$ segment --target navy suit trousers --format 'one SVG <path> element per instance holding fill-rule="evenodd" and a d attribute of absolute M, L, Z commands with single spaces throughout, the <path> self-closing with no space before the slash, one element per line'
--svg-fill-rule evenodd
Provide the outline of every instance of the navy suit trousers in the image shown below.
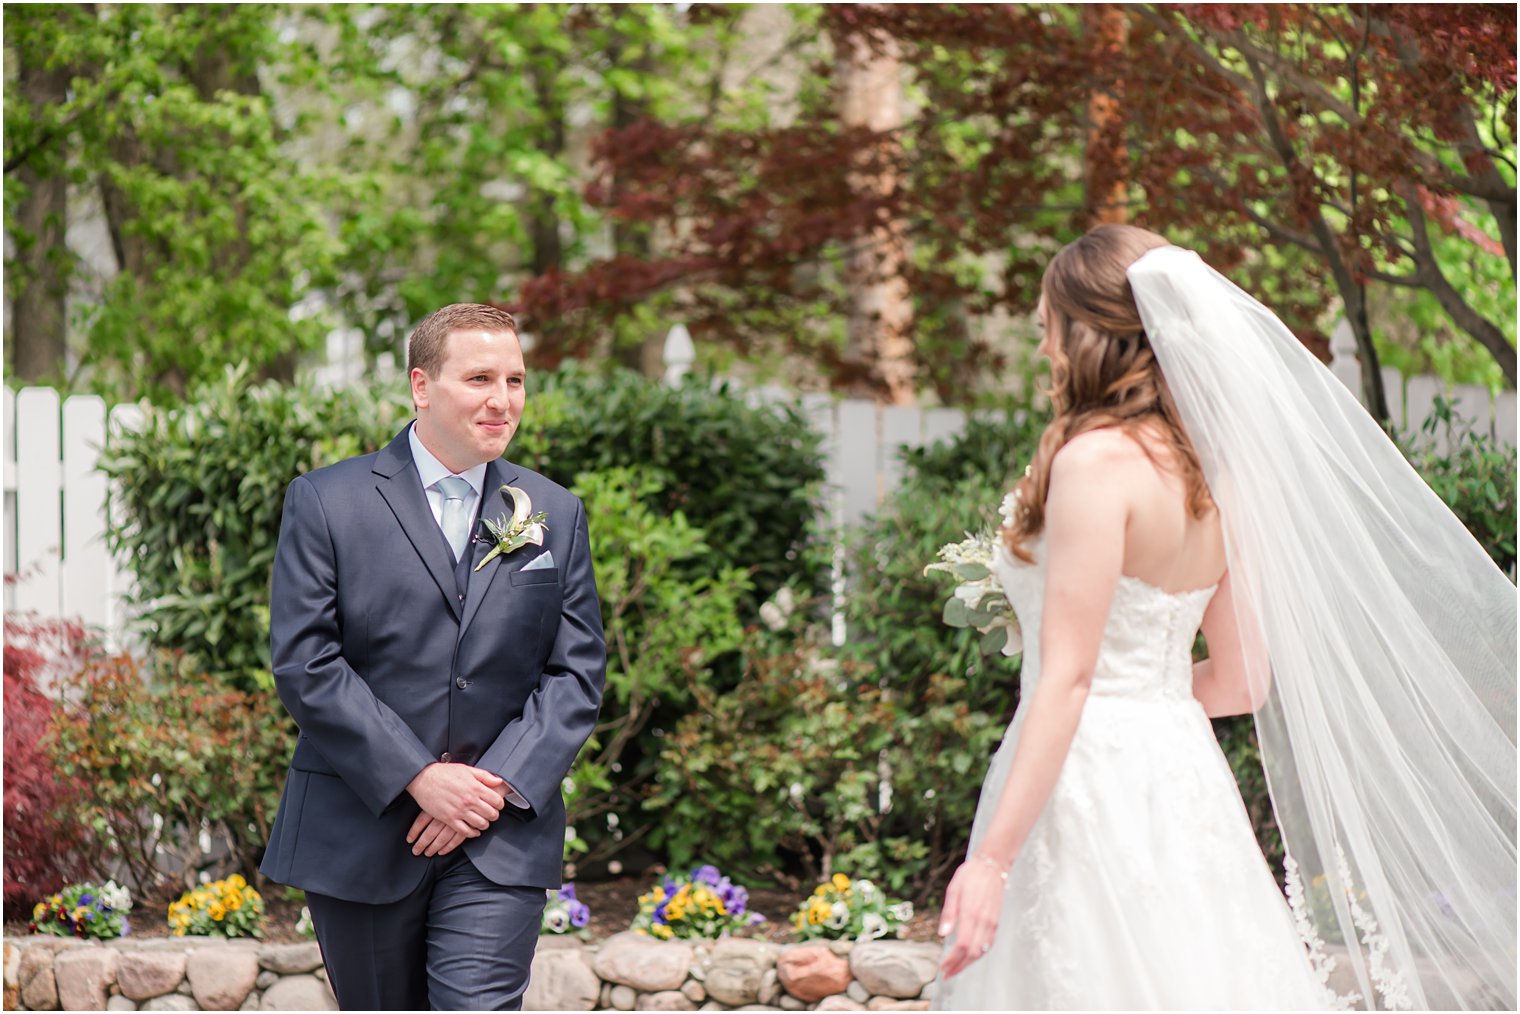
<path fill-rule="evenodd" d="M 371 905 L 308 892 L 307 899 L 329 979 L 342 1010 L 521 1010 L 547 895 L 543 888 L 497 885 L 480 874 L 461 848 L 445 856 L 434 856 L 420 886 L 396 903 Z"/>

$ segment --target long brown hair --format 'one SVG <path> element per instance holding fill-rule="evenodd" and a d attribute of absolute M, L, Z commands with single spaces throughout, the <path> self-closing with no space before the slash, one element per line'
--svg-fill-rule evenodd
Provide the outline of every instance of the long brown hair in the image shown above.
<path fill-rule="evenodd" d="M 1146 335 L 1125 271 L 1146 251 L 1170 244 L 1160 235 L 1134 226 L 1105 223 L 1062 249 L 1050 262 L 1042 281 L 1051 376 L 1049 393 L 1055 416 L 1042 435 L 1032 462 L 1015 488 L 1019 506 L 1003 535 L 1010 553 L 1028 563 L 1034 559 L 1024 545 L 1043 530 L 1052 461 L 1057 452 L 1077 434 L 1114 426 L 1136 435 L 1147 422 L 1159 429 L 1162 444 L 1171 451 L 1169 464 L 1158 461 L 1149 442 L 1139 441 L 1153 463 L 1181 473 L 1191 515 L 1202 518 L 1213 506 L 1196 452 L 1184 430 L 1170 392 Z"/>

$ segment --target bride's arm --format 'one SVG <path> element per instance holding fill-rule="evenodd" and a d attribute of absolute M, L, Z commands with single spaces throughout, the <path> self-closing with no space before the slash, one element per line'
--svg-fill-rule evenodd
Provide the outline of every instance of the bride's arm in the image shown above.
<path fill-rule="evenodd" d="M 1019 706 L 1026 712 L 1008 777 L 987 832 L 974 855 L 957 871 L 948 891 L 940 928 L 942 935 L 956 929 L 956 943 L 943 960 L 945 975 L 952 975 L 981 956 L 996 931 L 1007 873 L 1051 794 L 1071 744 L 1088 694 L 1114 592 L 1122 569 L 1129 504 L 1120 474 L 1139 449 L 1118 431 L 1093 431 L 1073 439 L 1056 455 L 1052 467 L 1046 513 L 1046 567 L 1040 639 L 1040 671 L 1034 694 Z"/>
<path fill-rule="evenodd" d="M 1230 576 L 1227 571 L 1203 616 L 1202 631 L 1209 650 L 1209 657 L 1193 665 L 1193 693 L 1211 719 L 1254 713 L 1265 700 L 1268 690 L 1269 671 L 1262 649 L 1250 645 L 1260 643 L 1260 638 L 1245 638 L 1239 626 Z M 1256 686 L 1252 685 L 1250 674 L 1253 670 L 1257 675 Z"/>

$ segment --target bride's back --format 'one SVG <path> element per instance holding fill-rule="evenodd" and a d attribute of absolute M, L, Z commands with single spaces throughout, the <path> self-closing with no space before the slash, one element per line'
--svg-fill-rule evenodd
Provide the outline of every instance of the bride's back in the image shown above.
<path fill-rule="evenodd" d="M 1227 565 L 1219 513 L 1213 507 L 1201 518 L 1194 517 L 1187 508 L 1186 490 L 1171 446 L 1152 429 L 1143 428 L 1135 432 L 1108 430 L 1129 449 L 1119 456 L 1113 487 L 1124 492 L 1130 508 L 1125 534 L 1123 573 L 1171 593 L 1207 587 L 1220 582 Z"/>

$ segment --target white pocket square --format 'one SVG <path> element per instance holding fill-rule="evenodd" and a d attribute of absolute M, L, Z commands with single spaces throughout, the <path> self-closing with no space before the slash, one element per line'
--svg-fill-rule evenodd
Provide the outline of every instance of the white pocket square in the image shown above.
<path fill-rule="evenodd" d="M 547 550 L 527 563 L 522 569 L 522 571 L 529 571 L 543 569 L 550 569 L 555 566 L 553 557 L 551 551 Z"/>

